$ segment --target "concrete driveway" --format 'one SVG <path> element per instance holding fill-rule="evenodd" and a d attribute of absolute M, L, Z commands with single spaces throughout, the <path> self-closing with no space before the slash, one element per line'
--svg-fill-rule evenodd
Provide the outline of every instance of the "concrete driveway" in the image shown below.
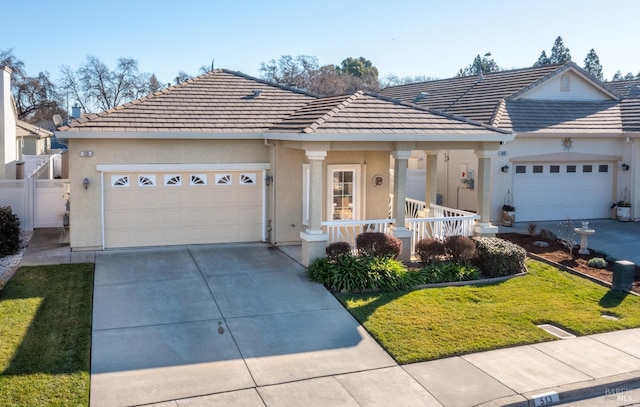
<path fill-rule="evenodd" d="M 276 385 L 287 385 L 310 378 L 332 379 L 332 375 L 366 371 L 395 367 L 393 374 L 407 375 L 333 297 L 321 285 L 309 282 L 303 267 L 280 251 L 261 244 L 249 245 L 212 245 L 98 252 L 96 256 L 91 372 L 91 406 L 139 405 L 244 390 L 248 391 L 232 393 L 235 402 L 263 405 L 262 400 L 278 396 Z M 393 380 L 387 379 L 377 386 L 381 392 L 393 395 Z M 259 397 L 256 389 L 261 387 L 265 390 Z M 287 389 L 287 398 L 296 392 Z"/>

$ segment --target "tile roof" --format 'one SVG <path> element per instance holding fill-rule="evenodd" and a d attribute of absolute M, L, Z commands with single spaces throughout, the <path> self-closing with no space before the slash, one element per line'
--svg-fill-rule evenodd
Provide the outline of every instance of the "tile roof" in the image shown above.
<path fill-rule="evenodd" d="M 194 79 L 102 113 L 82 118 L 59 130 L 69 132 L 137 132 L 231 133 L 373 134 L 410 134 L 419 135 L 436 134 L 440 135 L 455 134 L 509 134 L 509 132 L 432 110 L 369 93 L 359 92 L 350 95 L 320 98 L 299 90 L 272 84 L 235 72 L 224 70 L 216 70 Z"/>
<path fill-rule="evenodd" d="M 49 137 L 53 136 L 53 132 L 48 130 L 26 122 L 20 120 L 16 120 L 16 126 L 18 130 L 18 136 L 25 136 L 34 135 L 40 137 Z"/>
<path fill-rule="evenodd" d="M 518 133 L 532 132 L 547 133 L 621 133 L 622 129 L 619 101 L 587 102 L 572 102 L 532 100 L 519 99 L 517 100 L 506 100 L 502 106 L 499 117 L 494 124 L 498 127 Z"/>
<path fill-rule="evenodd" d="M 466 134 L 496 132 L 509 133 L 491 127 L 487 125 L 420 107 L 411 104 L 394 101 L 383 96 L 359 91 L 353 94 L 344 96 L 322 98 L 314 101 L 290 115 L 271 128 L 269 132 L 300 133 L 342 133 L 349 134 L 354 133 L 423 134 Z"/>
<path fill-rule="evenodd" d="M 235 72 L 219 69 L 110 110 L 81 118 L 60 130 L 72 132 L 241 132 L 263 132 L 284 117 L 317 98 L 303 91 L 273 84 Z"/>
<path fill-rule="evenodd" d="M 636 79 L 634 80 L 616 81 L 610 82 L 606 82 L 605 85 L 623 98 L 635 98 L 640 97 L 640 79 Z"/>
<path fill-rule="evenodd" d="M 632 99 L 623 99 L 620 104 L 620 108 L 622 115 L 622 125 L 623 131 L 628 132 L 635 132 L 640 133 L 640 98 L 634 98 Z"/>
<path fill-rule="evenodd" d="M 640 80 L 601 83 L 594 78 L 589 78 L 614 98 L 618 95 L 623 99 L 603 102 L 559 101 L 542 101 L 522 100 L 517 98 L 541 82 L 570 69 L 587 78 L 591 76 L 574 63 L 570 62 L 563 65 L 554 65 L 497 72 L 476 76 L 448 79 L 396 86 L 383 89 L 380 93 L 386 96 L 428 107 L 496 126 L 514 132 L 528 132 L 607 133 L 640 132 Z M 420 92 L 425 92 L 429 94 L 419 98 Z"/>
<path fill-rule="evenodd" d="M 542 79 L 563 65 L 548 65 L 540 67 L 520 69 L 483 74 L 482 77 L 472 76 L 431 81 L 386 88 L 380 91 L 382 95 L 414 103 L 418 105 L 479 121 L 489 123 L 501 99 L 506 98 Z M 420 92 L 427 92 L 427 96 L 421 99 L 419 97 Z"/>

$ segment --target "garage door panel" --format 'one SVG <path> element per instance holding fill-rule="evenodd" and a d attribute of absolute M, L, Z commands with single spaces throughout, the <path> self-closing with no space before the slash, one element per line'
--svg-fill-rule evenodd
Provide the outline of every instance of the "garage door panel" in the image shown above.
<path fill-rule="evenodd" d="M 592 219 L 609 217 L 612 192 L 613 177 L 609 171 L 611 164 L 607 168 L 607 172 L 599 172 L 599 164 L 587 163 L 549 163 L 539 164 L 535 163 L 536 168 L 542 166 L 542 173 L 533 173 L 533 164 L 517 164 L 516 169 L 525 167 L 525 173 L 514 173 L 513 191 L 517 220 L 522 221 L 535 221 L 571 219 Z M 561 173 L 550 173 L 550 165 L 559 166 Z M 566 172 L 567 166 L 575 166 L 576 172 Z M 592 171 L 583 171 L 590 167 Z"/>
<path fill-rule="evenodd" d="M 190 173 L 173 174 L 167 179 L 164 173 L 145 174 L 145 178 L 155 178 L 158 182 L 153 185 L 137 186 L 139 174 L 128 174 L 130 180 L 134 180 L 136 184 L 116 186 L 105 184 L 105 247 L 124 247 L 229 242 L 258 241 L 262 239 L 263 217 L 262 186 L 248 177 L 241 178 L 242 172 L 224 173 L 231 176 L 223 180 L 231 185 L 215 183 L 215 173 L 200 172 L 198 177 L 201 182 L 194 183 Z M 165 185 L 163 181 L 175 177 L 181 175 L 182 185 Z M 112 174 L 105 178 L 117 180 L 124 176 Z M 252 177 L 255 181 L 260 177 Z"/>

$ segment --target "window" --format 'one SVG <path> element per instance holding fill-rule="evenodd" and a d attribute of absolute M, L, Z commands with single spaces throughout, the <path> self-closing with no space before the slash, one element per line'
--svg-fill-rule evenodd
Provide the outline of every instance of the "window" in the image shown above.
<path fill-rule="evenodd" d="M 216 174 L 215 177 L 215 184 L 218 185 L 231 185 L 232 181 L 231 174 Z"/>
<path fill-rule="evenodd" d="M 112 187 L 129 187 L 129 175 L 112 175 L 111 178 L 111 183 Z"/>
<path fill-rule="evenodd" d="M 207 185 L 207 175 L 205 174 L 191 174 L 190 177 L 190 185 L 193 186 L 203 186 Z"/>
<path fill-rule="evenodd" d="M 567 165 L 566 168 L 566 172 L 569 173 L 575 173 L 576 171 L 576 165 Z"/>
<path fill-rule="evenodd" d="M 592 169 L 592 165 L 583 165 L 582 171 L 584 172 L 582 173 L 591 173 L 593 168 Z"/>
<path fill-rule="evenodd" d="M 550 173 L 560 173 L 560 166 L 558 165 L 551 165 L 550 168 Z"/>
<path fill-rule="evenodd" d="M 602 173 L 607 173 L 608 171 L 608 167 L 610 167 L 606 164 L 602 164 L 604 165 L 599 165 L 599 172 Z"/>
<path fill-rule="evenodd" d="M 533 173 L 543 173 L 543 166 L 541 165 L 534 165 L 533 168 Z"/>
<path fill-rule="evenodd" d="M 249 174 L 240 174 L 240 184 L 243 185 L 251 185 L 255 184 L 256 180 L 256 175 L 255 173 L 251 173 Z"/>
<path fill-rule="evenodd" d="M 181 186 L 181 175 L 179 174 L 165 174 L 164 177 L 164 185 L 167 186 Z"/>
<path fill-rule="evenodd" d="M 359 185 L 359 166 L 339 165 L 330 165 L 328 168 L 329 176 L 328 185 L 330 189 L 328 196 L 329 200 L 328 220 L 355 220 L 359 219 L 359 195 L 358 191 Z"/>
<path fill-rule="evenodd" d="M 522 165 L 517 165 L 516 168 L 516 173 L 517 173 L 521 174 L 526 173 L 526 166 Z"/>
<path fill-rule="evenodd" d="M 146 174 L 142 175 L 142 174 L 138 176 L 138 186 L 141 187 L 152 187 L 156 186 L 156 175 L 154 174 Z"/>

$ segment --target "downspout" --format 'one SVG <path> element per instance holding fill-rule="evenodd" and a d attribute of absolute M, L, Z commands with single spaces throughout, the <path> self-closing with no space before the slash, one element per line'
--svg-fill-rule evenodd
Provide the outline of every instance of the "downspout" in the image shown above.
<path fill-rule="evenodd" d="M 271 180 L 271 185 L 272 187 L 271 194 L 269 194 L 270 199 L 268 199 L 269 211 L 268 209 L 269 215 L 266 223 L 267 233 L 267 243 L 274 244 L 272 235 L 273 233 L 273 225 L 275 225 L 276 213 L 276 193 L 275 176 Z M 269 143 L 267 138 L 265 136 L 264 141 L 264 145 L 271 148 L 271 163 L 270 176 L 273 176 L 276 172 L 276 145 Z"/>

